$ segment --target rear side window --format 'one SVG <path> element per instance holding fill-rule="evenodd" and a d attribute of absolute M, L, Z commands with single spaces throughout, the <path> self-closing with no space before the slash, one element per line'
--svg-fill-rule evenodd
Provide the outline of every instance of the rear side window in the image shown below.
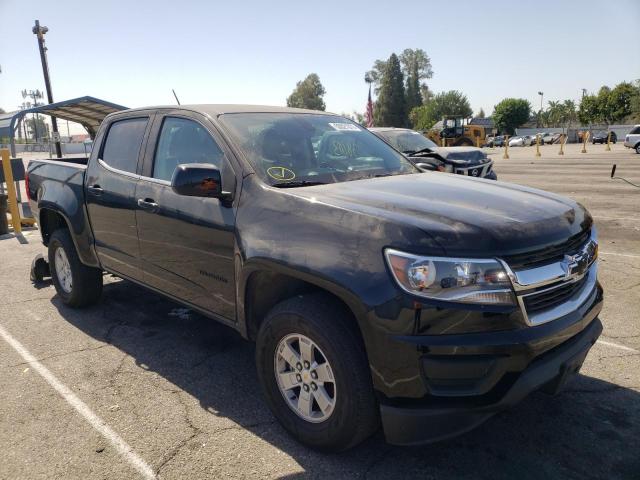
<path fill-rule="evenodd" d="M 630 131 L 630 134 L 640 134 L 640 126 L 638 126 L 634 128 Z"/>
<path fill-rule="evenodd" d="M 136 172 L 138 158 L 148 120 L 147 118 L 135 118 L 117 121 L 111 124 L 103 147 L 101 159 L 111 167 L 128 172 L 132 173 Z"/>

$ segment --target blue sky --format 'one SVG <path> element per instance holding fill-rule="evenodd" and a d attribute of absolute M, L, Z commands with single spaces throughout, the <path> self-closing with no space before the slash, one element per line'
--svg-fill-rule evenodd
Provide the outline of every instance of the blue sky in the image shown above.
<path fill-rule="evenodd" d="M 354 2 L 346 1 L 213 1 L 115 0 L 95 2 L 90 0 L 0 0 L 0 107 L 12 111 L 22 102 L 21 89 L 44 89 L 36 39 L 30 30 L 36 18 L 51 29 L 46 37 L 55 100 L 62 100 L 88 94 L 130 107 L 173 103 L 171 88 L 175 88 L 182 103 L 252 103 L 282 105 L 297 81 L 316 71 L 326 89 L 327 110 L 337 112 L 364 111 L 367 89 L 362 77 L 375 60 L 407 48 L 423 48 L 431 58 L 435 76 L 428 82 L 433 91 L 456 89 L 466 93 L 475 111 L 482 107 L 489 114 L 500 99 L 511 96 L 526 98 L 537 108 L 540 99 L 536 92 L 545 91 L 545 101 L 580 97 L 582 87 L 594 92 L 602 85 L 640 78 L 640 0 L 590 1 L 456 1 Z"/>

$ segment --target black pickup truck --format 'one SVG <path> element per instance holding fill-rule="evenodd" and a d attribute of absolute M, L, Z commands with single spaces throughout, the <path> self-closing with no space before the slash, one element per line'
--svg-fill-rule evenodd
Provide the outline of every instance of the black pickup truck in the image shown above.
<path fill-rule="evenodd" d="M 196 105 L 135 109 L 108 115 L 98 131 L 88 165 L 45 160 L 31 162 L 28 168 L 28 193 L 37 216 L 57 295 L 69 306 L 80 307 L 99 301 L 103 271 L 140 284 L 238 330 L 244 337 L 256 341 L 256 365 L 267 403 L 284 427 L 303 444 L 326 450 L 343 450 L 361 442 L 381 425 L 389 443 L 414 444 L 444 439 L 467 431 L 536 390 L 554 392 L 578 369 L 603 328 L 598 317 L 604 297 L 597 279 L 597 240 L 592 218 L 582 206 L 569 199 L 530 188 L 466 176 L 420 171 L 412 162 L 364 128 L 340 116 L 315 111 L 259 106 Z"/>

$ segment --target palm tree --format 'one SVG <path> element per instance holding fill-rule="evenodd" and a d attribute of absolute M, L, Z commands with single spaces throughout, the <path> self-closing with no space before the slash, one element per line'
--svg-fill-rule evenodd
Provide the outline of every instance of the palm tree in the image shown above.
<path fill-rule="evenodd" d="M 571 125 L 571 124 L 577 120 L 577 108 L 575 102 L 572 100 L 565 100 L 563 104 L 565 115 L 565 121 L 567 125 L 567 132 Z"/>

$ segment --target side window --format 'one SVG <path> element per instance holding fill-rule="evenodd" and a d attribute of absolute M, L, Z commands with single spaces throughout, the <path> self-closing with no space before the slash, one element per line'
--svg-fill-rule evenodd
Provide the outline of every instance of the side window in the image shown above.
<path fill-rule="evenodd" d="M 148 121 L 148 118 L 135 118 L 113 122 L 109 128 L 106 139 L 103 146 L 101 158 L 106 164 L 114 168 L 128 172 L 135 173 L 139 154 Z"/>
<path fill-rule="evenodd" d="M 631 134 L 640 134 L 640 126 L 634 128 L 628 133 Z"/>
<path fill-rule="evenodd" d="M 163 122 L 155 154 L 152 177 L 158 179 L 170 181 L 176 166 L 185 163 L 210 163 L 215 165 L 219 168 L 223 168 L 222 161 L 224 153 L 205 128 L 195 121 L 176 117 L 166 117 Z"/>

